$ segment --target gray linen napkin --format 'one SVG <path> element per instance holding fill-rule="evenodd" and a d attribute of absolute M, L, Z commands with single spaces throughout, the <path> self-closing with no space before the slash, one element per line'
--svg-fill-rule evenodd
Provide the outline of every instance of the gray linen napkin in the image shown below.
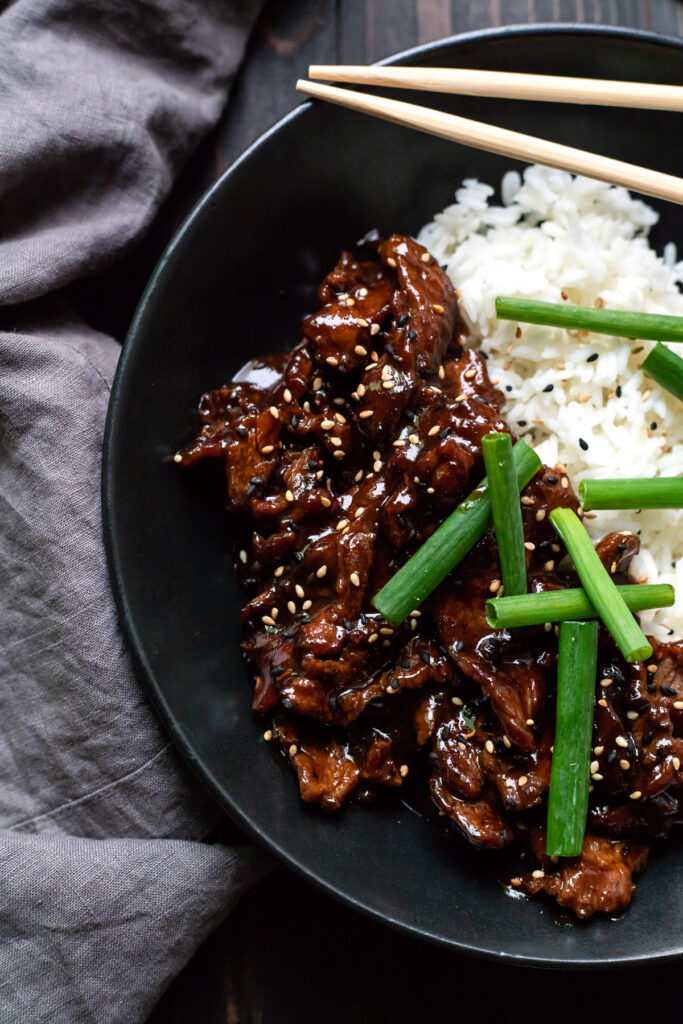
<path fill-rule="evenodd" d="M 218 118 L 259 0 L 17 0 L 0 15 L 0 506 L 0 1022 L 142 1022 L 167 984 L 246 886 L 266 870 L 269 859 L 249 847 L 231 848 L 202 842 L 216 820 L 216 810 L 178 761 L 134 676 L 117 627 L 101 538 L 100 471 L 102 432 L 119 345 L 77 321 L 54 290 L 118 259 L 145 231 L 189 152 Z"/>

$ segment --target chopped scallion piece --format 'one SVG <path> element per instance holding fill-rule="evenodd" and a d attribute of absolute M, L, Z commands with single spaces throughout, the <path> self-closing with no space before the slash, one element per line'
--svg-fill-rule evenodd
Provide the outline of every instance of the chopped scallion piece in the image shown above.
<path fill-rule="evenodd" d="M 542 325 L 559 327 L 569 330 L 582 330 L 628 338 L 656 340 L 671 342 L 683 342 L 683 317 L 622 311 L 600 308 L 575 306 L 508 297 L 497 297 L 495 304 L 498 318 Z"/>
<path fill-rule="evenodd" d="M 504 629 L 554 623 L 572 619 L 579 620 L 599 618 L 599 614 L 584 590 L 579 588 L 568 589 L 490 599 L 486 603 L 486 615 L 489 625 L 495 629 Z M 635 612 L 648 609 L 673 606 L 675 600 L 675 592 L 673 587 L 667 584 L 645 585 L 631 585 L 617 587 L 629 610 Z"/>
<path fill-rule="evenodd" d="M 432 535 L 378 593 L 373 600 L 374 607 L 391 623 L 395 625 L 401 622 L 426 598 L 484 534 L 491 524 L 491 503 L 486 477 L 477 488 L 460 504 Z M 520 440 L 514 445 L 512 453 L 517 477 L 517 485 L 520 492 L 541 467 L 541 460 L 526 442 Z"/>
<path fill-rule="evenodd" d="M 493 523 L 498 547 L 504 591 L 508 595 L 518 595 L 526 593 L 527 589 L 523 523 L 516 472 L 512 456 L 512 440 L 508 433 L 491 433 L 482 438 L 482 447 L 491 502 Z"/>
<path fill-rule="evenodd" d="M 577 856 L 581 853 L 585 831 L 588 804 L 590 759 L 597 656 L 598 623 L 567 621 L 560 626 L 557 689 L 556 723 L 547 816 L 546 853 L 550 856 Z"/>
<path fill-rule="evenodd" d="M 669 478 L 640 478 L 612 480 L 583 480 L 579 486 L 579 499 L 584 510 L 605 509 L 676 508 L 683 508 L 683 476 Z"/>
<path fill-rule="evenodd" d="M 664 388 L 683 402 L 683 359 L 659 342 L 647 356 L 642 365 L 641 369 Z"/>
<path fill-rule="evenodd" d="M 550 520 L 564 542 L 587 594 L 626 660 L 630 662 L 641 661 L 652 656 L 652 649 L 601 561 L 585 529 L 577 515 L 569 508 L 556 508 L 550 514 Z"/>

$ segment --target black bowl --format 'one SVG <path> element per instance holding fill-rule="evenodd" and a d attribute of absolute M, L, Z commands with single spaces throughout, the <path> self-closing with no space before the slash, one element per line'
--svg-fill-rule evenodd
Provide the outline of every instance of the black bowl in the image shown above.
<path fill-rule="evenodd" d="M 596 920 L 581 925 L 560 920 L 548 902 L 507 899 L 498 885 L 495 862 L 444 839 L 437 829 L 396 800 L 368 808 L 352 807 L 327 818 L 300 803 L 293 773 L 279 770 L 250 710 L 251 684 L 239 651 L 241 595 L 234 578 L 230 533 L 216 496 L 176 470 L 171 454 L 192 435 L 196 403 L 203 390 L 224 383 L 247 358 L 297 341 L 301 316 L 313 308 L 315 287 L 341 250 L 375 225 L 382 232 L 413 232 L 451 200 L 457 183 L 470 175 L 495 184 L 512 162 L 326 105 L 304 104 L 253 145 L 201 201 L 165 253 L 143 297 L 126 342 L 110 404 L 103 472 L 107 546 L 122 625 L 154 704 L 174 741 L 225 809 L 260 842 L 301 873 L 354 906 L 410 932 L 459 949 L 539 965 L 594 965 L 672 957 L 683 953 L 683 859 L 674 840 L 657 847 L 629 911 L 618 921 Z M 683 43 L 647 34 L 594 27 L 544 26 L 498 30 L 457 37 L 403 54 L 395 61 L 683 84 Z M 676 174 L 681 172 L 680 115 L 429 95 L 419 101 Z M 682 208 L 658 203 L 662 216 L 654 243 L 683 237 Z"/>

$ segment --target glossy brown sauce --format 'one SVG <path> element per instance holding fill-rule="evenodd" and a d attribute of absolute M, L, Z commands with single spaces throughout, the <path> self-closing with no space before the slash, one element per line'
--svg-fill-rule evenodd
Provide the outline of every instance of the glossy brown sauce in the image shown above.
<path fill-rule="evenodd" d="M 510 882 L 516 892 L 545 892 L 581 917 L 623 910 L 634 890 L 632 875 L 646 864 L 648 837 L 664 835 L 680 817 L 683 711 L 673 706 L 683 698 L 683 644 L 654 644 L 650 665 L 626 665 L 605 631 L 601 631 L 593 745 L 598 766 L 591 796 L 589 831 L 581 857 L 554 863 L 545 857 L 543 827 L 553 736 L 557 639 L 554 629 L 490 630 L 483 603 L 494 592 L 499 571 L 495 539 L 490 531 L 425 603 L 397 629 L 390 626 L 372 607 L 371 598 L 484 476 L 480 439 L 490 431 L 510 431 L 501 415 L 503 396 L 488 376 L 485 358 L 468 348 L 456 294 L 437 262 L 414 240 L 396 234 L 385 241 L 370 236 L 357 255 L 346 251 L 318 289 L 320 309 L 304 321 L 302 339 L 293 350 L 253 361 L 230 384 L 202 396 L 198 437 L 178 458 L 186 468 L 207 457 L 224 461 L 227 505 L 245 539 L 236 564 L 249 599 L 243 610 L 243 649 L 255 676 L 253 707 L 297 774 L 302 799 L 333 811 L 350 798 L 368 802 L 384 790 L 411 790 L 413 806 L 429 803 L 444 826 L 479 850 L 520 849 L 525 869 Z M 529 590 L 574 587 L 576 578 L 558 568 L 564 552 L 547 518 L 554 506 L 579 507 L 562 467 L 544 468 L 522 493 Z M 639 540 L 630 534 L 612 534 L 598 544 L 599 555 L 617 582 L 624 583 Z"/>

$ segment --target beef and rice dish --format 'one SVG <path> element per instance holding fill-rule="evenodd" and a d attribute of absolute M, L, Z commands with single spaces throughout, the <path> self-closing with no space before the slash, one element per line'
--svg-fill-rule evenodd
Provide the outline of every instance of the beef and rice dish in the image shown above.
<path fill-rule="evenodd" d="M 627 663 L 604 626 L 599 632 L 587 830 L 580 857 L 546 857 L 544 834 L 554 737 L 558 628 L 549 624 L 497 631 L 487 624 L 485 602 L 501 591 L 501 573 L 495 534 L 490 529 L 425 601 L 397 626 L 377 612 L 372 599 L 483 478 L 482 438 L 491 433 L 513 433 L 501 414 L 505 395 L 489 376 L 485 355 L 470 348 L 456 292 L 439 263 L 416 241 L 398 234 L 382 240 L 372 235 L 342 256 L 318 289 L 319 309 L 304 320 L 301 341 L 290 351 L 266 355 L 245 367 L 231 383 L 202 396 L 200 432 L 175 459 L 185 468 L 209 457 L 224 463 L 227 504 L 238 540 L 236 564 L 247 598 L 243 613 L 243 649 L 254 678 L 253 711 L 263 721 L 264 738 L 278 746 L 296 774 L 302 800 L 334 813 L 348 801 L 370 802 L 390 790 L 399 795 L 412 780 L 422 779 L 438 825 L 480 850 L 520 849 L 524 868 L 504 880 L 513 891 L 548 894 L 579 917 L 623 911 L 634 893 L 634 876 L 644 868 L 651 839 L 666 835 L 682 817 L 683 705 L 683 644 L 650 638 L 653 654 L 646 662 Z M 581 586 L 548 514 L 558 507 L 582 513 L 564 465 L 543 466 L 521 493 L 528 592 L 533 593 Z M 610 533 L 597 543 L 598 556 L 615 583 L 626 585 L 640 537 L 628 531 Z"/>

